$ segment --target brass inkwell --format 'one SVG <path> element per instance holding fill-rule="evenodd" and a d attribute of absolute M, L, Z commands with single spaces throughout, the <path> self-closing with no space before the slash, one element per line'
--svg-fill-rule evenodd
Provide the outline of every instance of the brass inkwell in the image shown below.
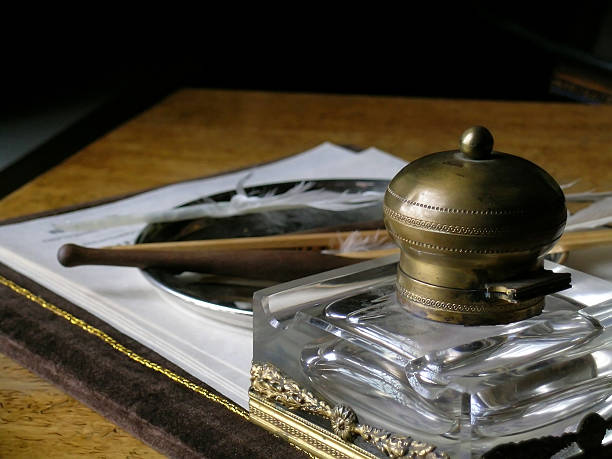
<path fill-rule="evenodd" d="M 493 150 L 493 139 L 488 130 L 477 125 L 464 132 L 458 150 L 435 153 L 411 162 L 392 179 L 385 194 L 383 209 L 386 228 L 401 250 L 400 255 L 370 261 L 327 272 L 256 292 L 253 300 L 254 340 L 250 398 L 251 420 L 320 457 L 420 457 L 434 459 L 453 457 L 507 457 L 499 451 L 520 450 L 525 442 L 552 455 L 575 441 L 586 451 L 580 439 L 584 432 L 597 431 L 596 447 L 604 438 L 612 401 L 612 284 L 543 259 L 563 232 L 567 216 L 563 192 L 551 176 L 528 160 Z"/>
<path fill-rule="evenodd" d="M 543 269 L 543 257 L 563 233 L 567 214 L 563 192 L 553 178 L 541 168 L 526 160 L 509 154 L 493 151 L 493 137 L 485 127 L 477 126 L 465 131 L 461 138 L 459 150 L 440 152 L 423 157 L 411 163 L 395 176 L 389 185 L 384 200 L 385 223 L 390 234 L 402 250 L 398 271 L 397 287 L 399 300 L 412 312 L 432 320 L 470 325 L 492 324 L 513 322 L 539 314 L 542 309 L 545 295 L 570 287 L 570 275 L 555 274 Z"/>

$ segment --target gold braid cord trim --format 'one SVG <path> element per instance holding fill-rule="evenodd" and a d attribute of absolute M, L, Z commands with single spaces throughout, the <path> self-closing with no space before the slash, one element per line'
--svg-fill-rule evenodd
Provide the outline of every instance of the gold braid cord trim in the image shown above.
<path fill-rule="evenodd" d="M 0 284 L 12 290 L 16 293 L 24 297 L 65 320 L 100 339 L 114 349 L 140 364 L 157 372 L 214 402 L 219 404 L 236 414 L 249 421 L 249 415 L 246 410 L 215 394 L 166 368 L 139 355 L 121 344 L 113 338 L 101 330 L 90 325 L 84 321 L 39 297 L 28 290 L 5 278 L 0 275 Z"/>
<path fill-rule="evenodd" d="M 341 439 L 328 430 L 321 427 L 288 410 L 283 409 L 273 402 L 265 400 L 252 390 L 249 395 L 250 401 L 251 421 L 271 432 L 276 436 L 288 440 L 291 444 L 311 457 L 317 457 L 325 459 L 377 459 L 375 455 Z"/>
<path fill-rule="evenodd" d="M 406 457 L 411 458 L 436 459 L 448 458 L 449 456 L 432 445 L 416 441 L 410 437 L 394 434 L 381 429 L 359 423 L 356 415 L 352 409 L 343 405 L 338 405 L 333 408 L 327 403 L 301 387 L 294 381 L 286 377 L 273 365 L 266 363 L 261 364 L 253 363 L 251 370 L 251 391 L 269 401 L 275 402 L 290 410 L 300 410 L 320 416 L 330 421 L 332 431 L 344 441 L 350 442 L 358 436 L 373 445 L 380 451 L 392 458 Z"/>

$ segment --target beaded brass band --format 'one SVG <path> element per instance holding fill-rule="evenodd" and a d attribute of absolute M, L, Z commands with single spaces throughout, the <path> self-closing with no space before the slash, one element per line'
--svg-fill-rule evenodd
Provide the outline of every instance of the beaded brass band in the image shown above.
<path fill-rule="evenodd" d="M 432 320 L 469 325 L 474 324 L 488 324 L 505 323 L 524 319 L 541 313 L 544 305 L 544 297 L 542 296 L 519 302 L 510 302 L 500 299 L 488 298 L 485 290 L 452 289 L 425 283 L 410 277 L 399 266 L 396 287 L 399 302 L 412 312 L 418 315 Z"/>

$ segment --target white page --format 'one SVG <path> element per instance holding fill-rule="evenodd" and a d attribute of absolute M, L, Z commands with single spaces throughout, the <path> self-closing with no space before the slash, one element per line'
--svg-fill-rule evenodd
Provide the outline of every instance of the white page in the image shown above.
<path fill-rule="evenodd" d="M 223 324 L 201 316 L 161 296 L 139 271 L 132 268 L 89 266 L 72 269 L 62 268 L 56 260 L 57 249 L 63 244 L 69 242 L 95 247 L 131 243 L 145 225 L 135 225 L 85 232 L 53 233 L 54 225 L 68 221 L 79 221 L 111 214 L 122 214 L 170 208 L 201 197 L 234 189 L 236 185 L 248 172 L 253 173 L 244 186 L 299 180 L 345 178 L 390 179 L 405 165 L 404 161 L 373 148 L 357 154 L 329 143 L 325 143 L 308 151 L 274 163 L 235 173 L 168 186 L 117 202 L 65 214 L 0 227 L 0 261 L 90 312 L 124 333 L 157 352 L 242 406 L 248 407 L 249 372 L 252 355 L 252 334 L 250 330 Z"/>

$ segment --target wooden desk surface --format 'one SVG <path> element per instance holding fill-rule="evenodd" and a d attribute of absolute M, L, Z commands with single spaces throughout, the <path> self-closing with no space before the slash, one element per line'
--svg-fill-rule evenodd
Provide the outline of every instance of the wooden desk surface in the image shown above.
<path fill-rule="evenodd" d="M 0 218 L 7 218 L 97 199 L 181 180 L 217 173 L 298 153 L 325 141 L 363 147 L 374 146 L 408 160 L 436 151 L 456 148 L 461 131 L 474 124 L 487 125 L 495 135 L 497 149 L 522 156 L 545 168 L 561 183 L 581 178 L 575 190 L 612 189 L 612 106 L 393 98 L 388 97 L 340 96 L 197 90 L 182 90 L 87 147 L 64 162 L 0 201 Z M 5 357 L 0 355 L 0 457 L 71 456 L 85 454 L 97 456 L 154 457 L 158 454 L 73 399 Z"/>

